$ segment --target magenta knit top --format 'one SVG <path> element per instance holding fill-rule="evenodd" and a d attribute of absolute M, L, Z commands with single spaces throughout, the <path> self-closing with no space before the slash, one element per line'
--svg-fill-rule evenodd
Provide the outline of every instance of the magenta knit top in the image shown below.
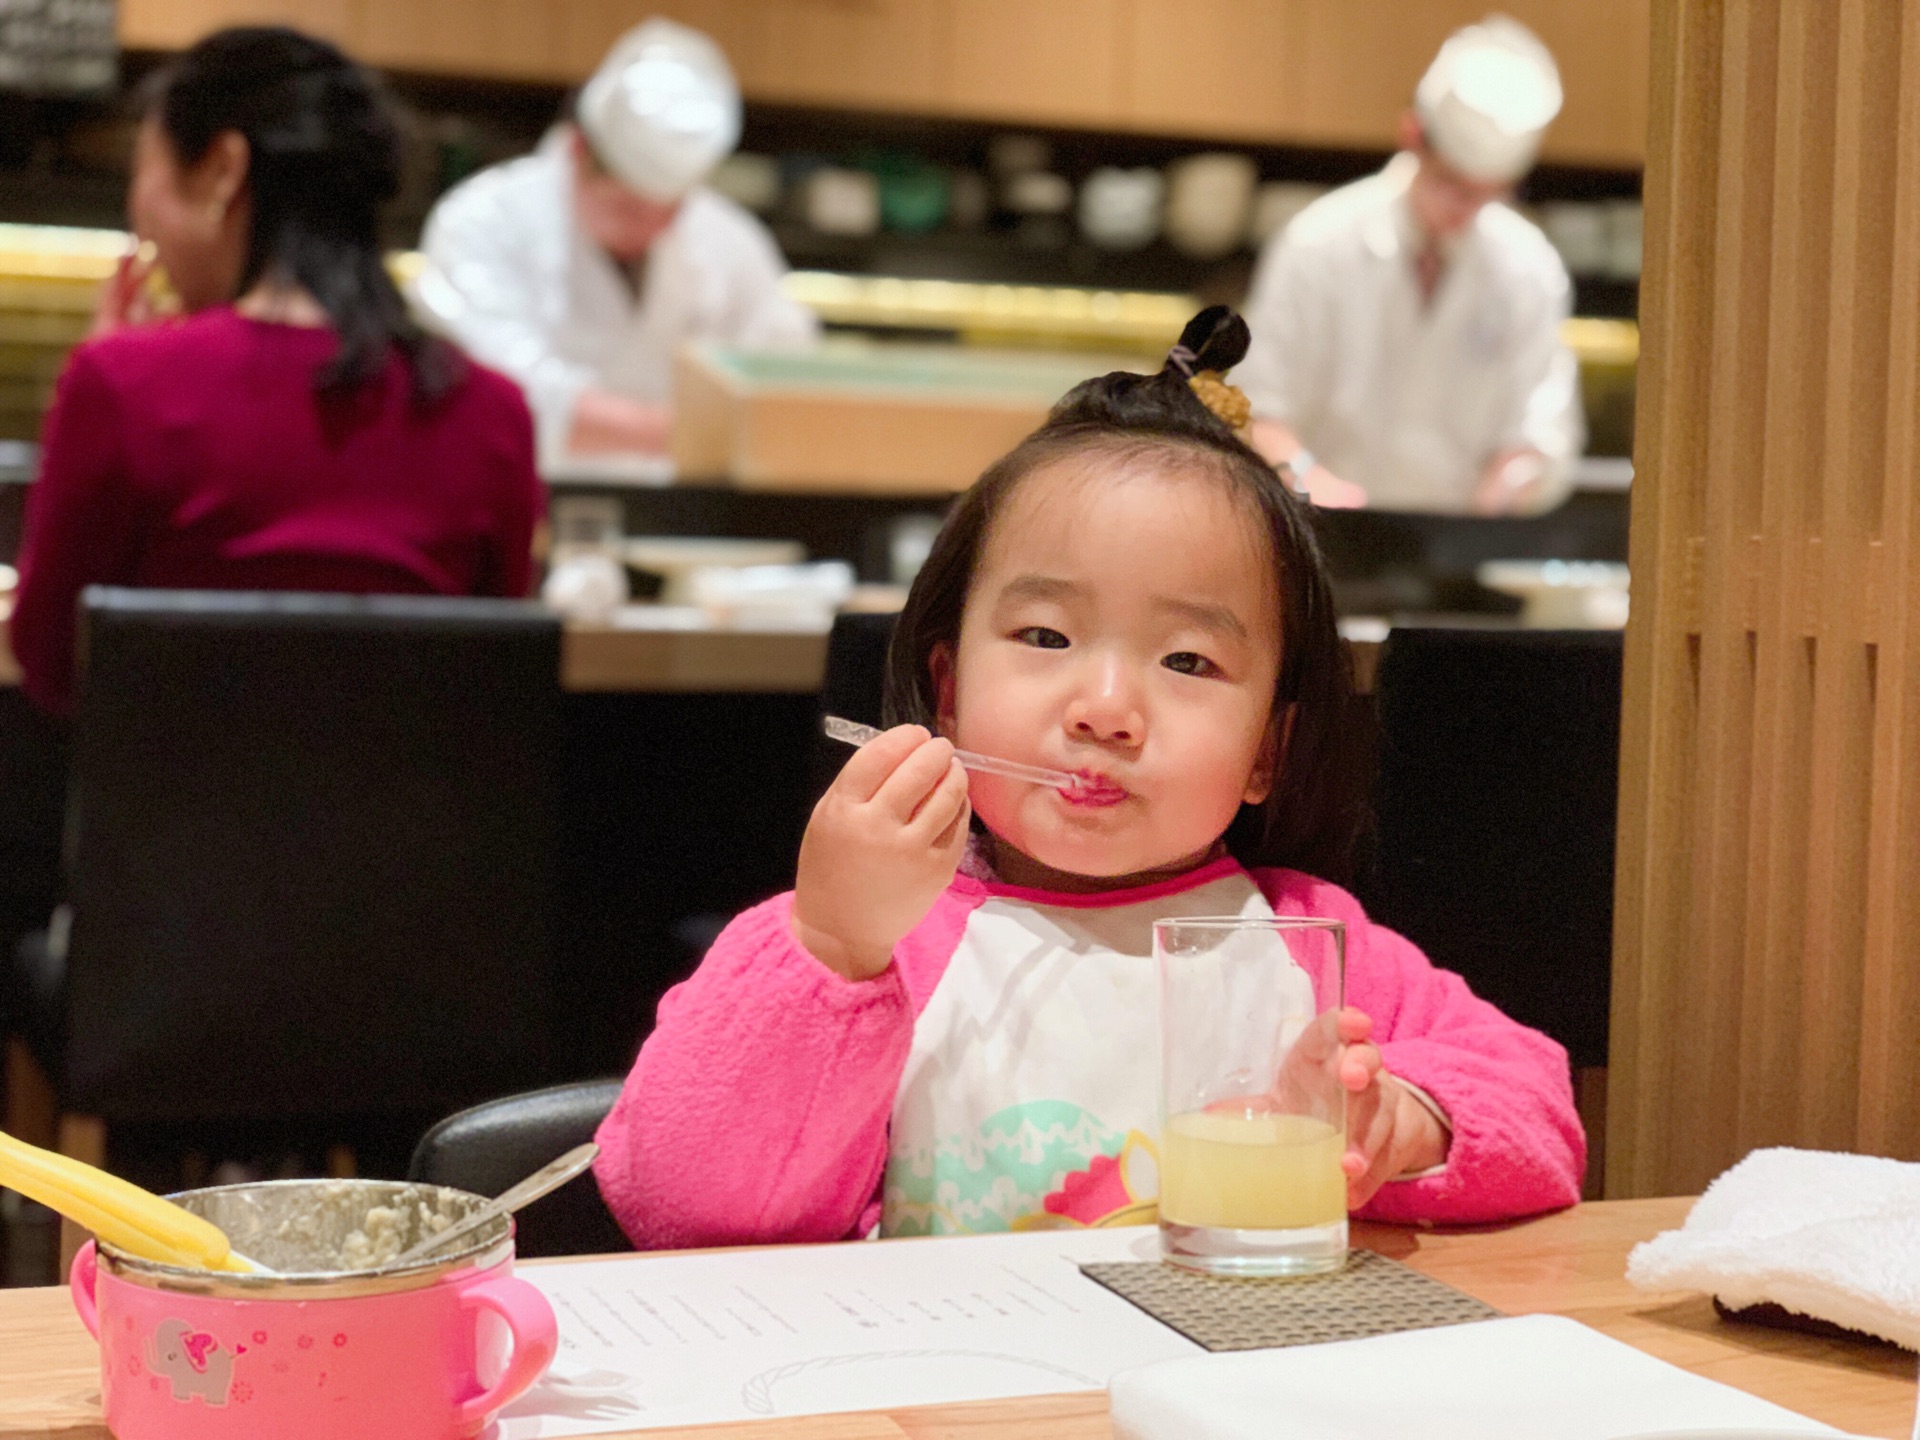
<path fill-rule="evenodd" d="M 1432 1097 L 1453 1128 L 1445 1166 L 1385 1185 L 1360 1215 L 1391 1222 L 1486 1223 L 1577 1203 L 1587 1154 L 1563 1048 L 1475 997 L 1461 977 L 1436 969 L 1410 941 L 1374 923 L 1344 890 L 1290 870 L 1249 871 L 1224 858 L 1169 883 L 1094 896 L 1051 895 L 959 875 L 876 980 L 850 983 L 818 962 L 792 939 L 790 893 L 745 912 L 721 936 L 694 975 L 667 995 L 618 1102 L 599 1132 L 598 1178 L 609 1207 L 640 1248 L 845 1240 L 874 1230 L 917 1234 L 916 1217 L 938 1209 L 951 1229 L 1006 1229 L 1004 1197 L 1026 1183 L 1054 1223 L 1094 1223 L 1126 1204 L 1124 1168 L 1140 1140 L 1138 1087 L 1155 1073 L 1152 1005 L 1132 1019 L 1108 1004 L 1120 986 L 1149 983 L 1130 967 L 1153 964 L 1144 936 L 1158 914 L 1242 913 L 1264 904 L 1275 914 L 1337 918 L 1347 925 L 1346 1002 L 1370 1014 L 1387 1069 Z M 1026 978 L 1065 957 L 1054 1000 L 1084 958 L 1095 967 L 1074 1005 L 1092 1016 L 1075 1054 L 1038 1054 L 1018 990 Z M 971 1166 L 999 1147 L 1003 1173 L 966 1196 L 919 1179 L 917 1165 Z M 962 1132 L 930 1115 L 962 1113 L 945 1101 L 984 1084 L 988 1122 Z M 1084 1060 L 1078 1105 L 1063 1108 L 1051 1090 Z M 1047 1044 L 1070 1051 L 1075 1007 Z M 1329 977 L 1310 977 L 1323 1005 Z"/>
<path fill-rule="evenodd" d="M 245 589 L 524 597 L 532 585 L 531 536 L 544 505 L 528 408 L 512 381 L 476 365 L 438 405 L 417 408 L 410 400 L 408 370 L 397 356 L 377 382 L 338 398 L 317 395 L 313 377 L 337 348 L 333 331 L 254 321 L 224 306 L 176 323 L 123 331 L 78 347 L 65 366 L 44 431 L 41 471 L 29 497 L 11 642 L 32 699 L 55 711 L 71 706 L 78 595 L 89 584 L 178 589 Z"/>

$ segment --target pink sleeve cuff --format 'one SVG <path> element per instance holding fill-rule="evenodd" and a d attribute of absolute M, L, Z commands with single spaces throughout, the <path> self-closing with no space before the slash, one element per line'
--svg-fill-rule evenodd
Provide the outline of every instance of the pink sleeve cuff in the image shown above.
<path fill-rule="evenodd" d="M 746 912 L 727 928 L 692 979 L 670 992 L 615 1109 L 599 1132 L 603 1154 L 597 1170 L 608 1205 L 638 1246 L 650 1248 L 838 1240 L 855 1233 L 879 1186 L 893 1098 L 911 1041 L 912 1007 L 897 964 L 872 981 L 850 982 L 816 961 L 790 936 L 788 896 Z"/>

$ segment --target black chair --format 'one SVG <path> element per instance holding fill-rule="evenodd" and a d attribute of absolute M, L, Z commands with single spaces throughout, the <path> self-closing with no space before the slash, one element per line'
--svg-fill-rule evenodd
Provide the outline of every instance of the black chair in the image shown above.
<path fill-rule="evenodd" d="M 835 618 L 829 639 L 821 696 L 821 715 L 835 715 L 874 727 L 881 724 L 886 659 L 898 615 L 891 613 L 842 613 Z M 851 753 L 847 746 L 816 733 L 813 743 L 809 793 L 813 800 L 825 792 Z"/>
<path fill-rule="evenodd" d="M 1370 915 L 1415 940 L 1437 965 L 1463 975 L 1480 995 L 1566 1045 L 1576 1071 L 1606 1066 L 1623 638 L 1618 631 L 1400 628 L 1384 644 L 1376 687 L 1382 734 L 1374 859 L 1366 899 Z"/>
<path fill-rule="evenodd" d="M 99 1160 L 106 1125 L 431 1115 L 550 1079 L 561 631 L 555 618 L 533 605 L 495 601 L 281 594 L 148 592 L 94 588 L 83 596 L 86 658 L 75 727 L 68 841 L 71 938 L 27 986 L 42 1011 L 30 1031 L 59 1103 L 62 1148 Z"/>
<path fill-rule="evenodd" d="M 621 1080 L 600 1080 L 568 1084 L 487 1102 L 448 1117 L 432 1127 L 420 1140 L 408 1171 L 410 1180 L 454 1187 L 491 1198 L 563 1153 L 590 1140 L 620 1094 Z M 523 1257 L 599 1254 L 630 1250 L 632 1246 L 604 1204 L 592 1174 L 575 1180 L 517 1213 L 517 1253 Z"/>
<path fill-rule="evenodd" d="M 836 617 L 830 634 L 821 701 L 824 712 L 871 725 L 880 725 L 886 658 L 898 617 L 892 613 L 843 613 Z"/>
<path fill-rule="evenodd" d="M 24 938 L 43 928 L 61 895 L 61 839 L 68 770 L 68 726 L 36 709 L 18 686 L 0 686 L 0 957 L 11 953 Z M 17 1019 L 10 1004 L 4 1017 L 10 1030 Z"/>

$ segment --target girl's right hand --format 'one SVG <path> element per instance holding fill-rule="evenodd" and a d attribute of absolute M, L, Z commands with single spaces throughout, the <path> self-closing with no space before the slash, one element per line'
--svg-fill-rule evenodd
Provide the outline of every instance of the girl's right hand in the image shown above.
<path fill-rule="evenodd" d="M 814 957 L 849 980 L 870 980 L 889 968 L 895 945 L 922 921 L 953 878 L 970 832 L 967 775 L 948 742 L 917 726 L 900 726 L 858 749 L 814 809 L 801 846 L 792 916 L 793 937 Z"/>

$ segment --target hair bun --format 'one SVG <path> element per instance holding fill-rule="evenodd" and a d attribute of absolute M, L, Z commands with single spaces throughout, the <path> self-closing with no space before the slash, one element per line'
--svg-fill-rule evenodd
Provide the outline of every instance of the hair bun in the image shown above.
<path fill-rule="evenodd" d="M 1087 425 L 1116 431 L 1165 436 L 1176 435 L 1214 445 L 1223 438 L 1222 431 L 1239 432 L 1252 418 L 1248 397 L 1224 381 L 1224 373 L 1245 357 L 1252 337 L 1244 320 L 1227 307 L 1215 305 L 1191 320 L 1160 370 L 1150 375 L 1126 369 L 1082 382 L 1066 394 L 1052 410 L 1047 426 Z"/>
<path fill-rule="evenodd" d="M 1212 306 L 1200 313 L 1184 327 L 1180 342 L 1171 350 L 1161 375 L 1171 374 L 1181 381 L 1216 419 L 1237 433 L 1250 423 L 1253 411 L 1247 395 L 1224 380 L 1225 373 L 1244 358 L 1250 346 L 1250 331 L 1243 318 L 1225 306 Z"/>
<path fill-rule="evenodd" d="M 1252 341 L 1247 322 L 1227 305 L 1216 305 L 1202 311 L 1187 323 L 1180 338 L 1179 348 L 1188 353 L 1188 375 L 1209 371 L 1224 375 L 1245 358 Z"/>

